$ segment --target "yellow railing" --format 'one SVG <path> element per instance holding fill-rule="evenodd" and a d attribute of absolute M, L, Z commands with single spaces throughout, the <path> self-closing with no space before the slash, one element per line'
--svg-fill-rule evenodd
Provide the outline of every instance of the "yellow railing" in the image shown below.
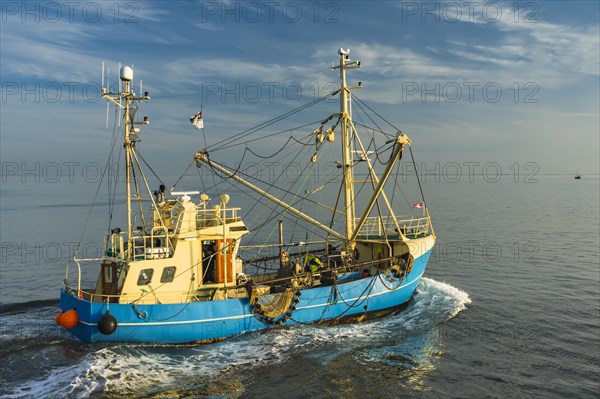
<path fill-rule="evenodd" d="M 171 300 L 167 303 L 180 303 L 195 302 L 205 300 L 212 300 L 212 296 L 206 297 L 199 296 L 198 291 L 193 293 L 170 292 L 158 290 L 159 291 L 146 291 L 134 294 L 102 294 L 96 293 L 94 289 L 82 289 L 79 284 L 76 288 L 65 283 L 66 291 L 82 300 L 99 303 L 104 302 L 127 304 L 156 304 L 160 303 L 159 296 L 164 298 L 167 297 Z M 206 291 L 222 290 L 224 288 L 213 287 L 203 289 Z M 235 287 L 227 287 L 228 292 L 236 289 Z"/>
<path fill-rule="evenodd" d="M 237 215 L 237 211 L 242 208 L 229 208 L 223 209 L 219 208 L 215 209 L 197 209 L 197 215 L 196 219 L 199 227 L 206 227 L 220 225 L 223 223 L 223 218 L 225 219 L 225 223 L 229 223 L 239 221 L 240 219 Z"/>
<path fill-rule="evenodd" d="M 139 260 L 165 258 L 173 256 L 173 249 L 169 237 L 169 233 L 166 227 L 154 227 L 149 235 L 145 235 L 138 231 L 135 231 L 132 238 L 132 248 L 127 248 L 127 235 L 124 231 L 117 234 L 105 234 L 105 243 L 104 252 L 107 257 Z"/>
<path fill-rule="evenodd" d="M 385 236 L 401 234 L 408 238 L 416 238 L 432 234 L 433 230 L 429 216 L 421 217 L 409 217 L 398 215 L 396 217 L 398 224 L 397 226 L 391 216 L 375 217 L 371 217 L 367 218 L 359 234 L 362 238 L 375 238 Z"/>

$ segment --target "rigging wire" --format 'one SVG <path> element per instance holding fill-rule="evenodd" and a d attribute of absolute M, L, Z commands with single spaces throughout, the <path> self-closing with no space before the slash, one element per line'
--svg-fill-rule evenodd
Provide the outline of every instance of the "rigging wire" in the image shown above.
<path fill-rule="evenodd" d="M 274 183 L 268 183 L 254 177 L 258 181 L 260 181 L 268 186 L 264 191 L 268 193 L 270 189 L 274 187 L 280 190 L 285 192 L 285 193 L 282 199 L 286 199 L 285 198 L 287 194 L 293 194 L 295 198 L 299 193 L 293 193 L 290 191 L 282 188 L 275 185 L 279 179 L 283 176 L 286 170 L 284 168 L 281 172 L 273 182 Z M 291 162 L 292 163 L 300 156 L 302 148 L 294 157 Z M 255 203 L 249 211 L 248 214 L 257 206 L 260 200 Z M 306 170 L 307 165 L 300 174 L 301 176 Z M 264 195 L 261 195 L 260 198 L 264 198 Z M 295 206 L 297 202 L 292 205 Z M 274 208 L 273 212 L 277 210 Z M 297 218 L 296 221 L 297 224 Z M 292 236 L 293 238 L 293 233 Z"/>
<path fill-rule="evenodd" d="M 139 185 L 135 169 L 135 162 L 130 162 L 131 164 L 131 171 L 133 178 L 133 182 L 136 194 L 138 205 L 139 206 L 140 218 L 142 226 L 146 227 L 145 219 L 144 218 L 142 202 L 141 195 L 139 188 Z M 133 153 L 134 149 L 131 149 L 132 154 Z M 132 155 L 132 160 L 135 161 L 133 157 Z M 140 168 L 140 173 L 142 173 L 141 169 Z M 139 169 L 139 165 L 138 163 L 138 167 Z"/>
<path fill-rule="evenodd" d="M 140 152 L 136 152 L 136 156 L 140 159 L 141 159 L 144 164 L 152 173 L 157 179 L 160 183 L 164 185 L 163 181 L 161 179 L 150 166 L 145 160 L 142 156 Z M 141 168 L 140 169 L 141 171 Z"/>
<path fill-rule="evenodd" d="M 224 148 L 228 145 L 235 141 L 248 136 L 277 122 L 295 114 L 323 101 L 334 95 L 337 91 L 325 95 L 301 106 L 259 124 L 251 128 L 245 130 L 233 136 L 224 139 L 206 148 L 211 148 L 213 152 Z"/>
<path fill-rule="evenodd" d="M 204 125 L 202 125 L 202 131 L 204 144 L 204 148 L 207 148 L 208 146 L 206 136 L 206 131 Z M 213 184 L 216 184 L 215 176 L 213 175 L 211 175 L 213 182 Z M 200 110 L 201 114 L 203 110 L 203 103 L 201 106 L 201 112 Z M 204 190 L 204 182 L 201 178 L 203 188 Z M 199 175 L 199 170 L 197 170 L 197 171 Z M 219 191 L 218 194 L 220 194 Z"/>
<path fill-rule="evenodd" d="M 81 243 L 89 222 L 93 210 L 95 205 L 107 171 L 109 170 L 111 157 L 109 156 L 106 163 L 101 176 L 93 201 L 85 221 L 83 229 L 74 251 L 74 258 L 76 258 L 78 254 Z M 110 152 L 114 151 L 114 143 L 113 148 Z M 116 120 L 115 125 L 114 129 L 116 129 Z M 116 111 L 118 112 L 118 108 Z"/>
<path fill-rule="evenodd" d="M 292 194 L 297 197 L 299 192 L 294 193 L 276 185 L 278 180 L 283 176 L 284 171 L 278 176 L 273 183 L 269 183 L 255 176 L 250 176 L 243 172 L 237 172 L 245 177 L 251 178 L 268 186 L 267 191 L 275 188 L 288 194 Z M 279 207 L 275 206 L 272 208 L 268 208 L 272 211 L 264 222 L 258 226 L 252 226 L 252 230 L 259 230 L 267 224 L 271 222 L 275 217 L 287 212 L 285 209 L 278 211 Z M 320 207 L 324 205 L 317 201 L 311 200 L 308 196 L 303 196 L 296 201 L 292 202 L 292 206 L 296 206 L 304 201 L 310 202 Z M 256 198 L 251 196 L 255 201 L 254 205 L 248 210 L 247 214 L 255 214 L 253 209 L 261 203 L 261 198 Z M 310 165 L 316 166 L 311 163 L 308 163 L 300 175 L 305 174 L 307 169 Z M 294 157 L 292 163 L 301 154 L 302 149 L 300 149 Z M 306 180 L 300 189 L 300 192 L 306 183 Z M 301 145 L 305 146 L 305 142 L 300 142 Z M 299 221 L 296 219 L 291 219 L 295 222 Z M 229 182 L 230 185 L 234 185 Z M 272 232 L 269 236 L 272 236 Z"/>
<path fill-rule="evenodd" d="M 360 122 L 354 121 L 353 120 L 353 124 L 359 126 L 363 127 L 370 130 L 374 132 L 380 133 L 387 137 L 387 138 L 391 138 L 395 137 L 395 136 L 382 130 L 378 129 Z"/>
<path fill-rule="evenodd" d="M 381 127 L 375 122 L 367 112 L 365 112 L 363 107 L 359 102 L 355 103 L 357 104 L 359 108 L 367 117 L 380 131 L 383 131 Z"/>
<path fill-rule="evenodd" d="M 412 148 L 409 144 L 409 148 L 412 160 L 413 166 L 415 170 L 415 175 L 417 179 L 418 184 L 421 195 L 421 197 L 423 200 L 424 207 L 426 207 L 426 203 L 425 199 L 420 180 L 418 172 L 416 166 L 416 164 L 412 150 Z"/>
<path fill-rule="evenodd" d="M 170 191 L 172 191 L 179 182 L 185 175 L 190 168 L 191 166 L 195 164 L 195 160 L 192 160 L 189 165 L 188 165 L 184 171 L 178 178 L 171 188 Z"/>
<path fill-rule="evenodd" d="M 290 141 L 292 141 L 293 137 L 294 136 L 290 136 L 287 140 L 282 146 L 281 148 L 271 155 L 266 156 L 262 156 L 257 153 L 250 148 L 251 147 L 246 147 L 246 150 L 255 156 L 262 159 L 268 159 L 276 156 L 284 150 L 287 146 Z M 297 143 L 302 144 L 304 144 L 301 141 L 294 139 Z M 309 144 L 305 144 L 306 145 L 311 145 Z"/>
<path fill-rule="evenodd" d="M 306 124 L 294 127 L 280 131 L 272 133 L 267 135 L 252 139 L 242 142 L 234 144 L 227 145 L 219 148 L 221 150 L 227 149 L 246 144 L 257 141 L 266 139 L 286 132 L 301 129 L 319 122 L 321 121 L 315 121 Z M 290 139 L 297 141 L 292 135 Z M 310 144 L 303 144 L 306 145 L 312 145 Z"/>
<path fill-rule="evenodd" d="M 330 161 L 332 153 L 333 146 L 329 146 L 329 150 L 326 158 Z M 322 200 L 324 194 L 324 190 L 319 190 L 319 196 L 318 203 L 320 204 Z M 310 240 L 312 240 L 313 235 L 317 233 L 315 233 L 316 226 L 313 225 L 312 231 L 311 232 L 311 236 Z M 316 213 L 316 217 L 315 217 L 318 221 L 319 217 L 319 212 L 322 207 L 318 207 Z M 310 195 L 313 193 L 309 194 Z"/>
<path fill-rule="evenodd" d="M 356 98 L 359 103 L 363 105 L 370 110 L 376 115 L 393 128 L 398 131 L 400 131 L 400 129 L 398 128 L 382 116 L 374 110 L 357 96 L 355 95 L 354 94 L 354 98 Z"/>
<path fill-rule="evenodd" d="M 282 147 L 272 154 L 263 156 L 248 146 L 249 143 L 267 139 L 283 132 L 291 131 L 290 129 L 243 141 L 240 140 L 283 119 L 309 107 L 335 94 L 339 90 L 310 102 L 244 131 L 233 137 L 229 137 L 207 147 L 215 151 L 230 148 L 241 145 L 245 145 L 242 161 L 233 173 L 238 174 L 251 178 L 268 186 L 265 193 L 276 189 L 284 192 L 284 198 L 291 193 L 294 197 L 292 201 L 295 205 L 299 203 L 302 204 L 307 201 L 315 204 L 320 207 L 324 206 L 318 201 L 312 200 L 306 196 L 302 196 L 296 201 L 300 191 L 305 187 L 306 179 L 300 186 L 297 193 L 291 191 L 277 186 L 277 181 L 281 178 L 282 174 L 277 177 L 274 182 L 270 183 L 240 171 L 240 169 L 247 152 L 258 158 L 265 159 L 273 158 L 279 155 L 288 147 L 292 140 L 301 145 L 306 146 L 312 146 L 312 144 L 304 141 L 306 139 L 298 140 L 291 134 Z M 356 124 L 370 129 L 374 132 L 382 133 L 387 137 L 394 137 L 383 131 L 381 127 L 364 109 L 367 108 L 389 125 L 396 129 L 396 127 L 384 118 L 359 98 L 354 96 L 357 100 L 358 107 L 369 119 L 376 127 L 375 129 L 362 123 L 354 122 Z M 381 165 L 385 165 L 389 163 L 394 151 L 386 161 L 382 160 L 381 155 L 395 147 L 396 143 L 378 148 L 374 137 L 372 137 L 366 151 L 370 152 L 372 147 L 377 160 Z M 336 223 L 336 212 L 340 197 L 342 186 L 340 186 L 340 190 L 332 216 L 331 226 Z M 213 178 L 218 177 L 225 181 L 231 177 L 228 176 L 222 176 L 213 168 Z M 247 213 L 252 214 L 254 209 L 263 198 L 262 194 Z M 309 178 L 314 169 L 308 163 L 302 170 L 303 174 L 310 168 Z M 364 181 L 360 186 L 356 196 L 353 200 L 354 202 L 366 185 Z M 377 202 L 377 211 L 381 218 L 382 214 L 379 202 Z M 269 217 L 271 217 L 275 214 L 277 207 L 271 210 Z M 297 128 L 305 127 L 314 123 L 312 122 L 301 126 Z M 222 183 L 215 183 L 213 187 L 217 187 Z M 297 220 L 293 230 L 296 231 Z M 320 147 L 317 143 L 317 153 Z M 191 165 L 190 164 L 184 173 L 185 174 Z M 278 212 L 284 214 L 285 210 Z M 373 180 L 370 185 L 374 185 Z M 298 153 L 294 158 L 298 157 Z M 319 195 L 322 197 L 323 193 Z"/>
<path fill-rule="evenodd" d="M 108 205 L 109 214 L 108 221 L 107 232 L 110 233 L 113 214 L 115 202 L 120 165 L 120 160 L 123 146 L 119 146 L 119 152 L 117 156 L 117 164 L 115 178 L 111 194 L 111 179 L 110 166 L 109 167 L 109 172 L 107 180 L 108 195 L 109 207 Z M 117 114 L 115 108 L 115 117 L 114 122 L 112 140 L 111 138 L 112 144 L 111 149 L 109 153 L 108 162 L 111 166 L 114 156 L 114 151 L 118 137 L 117 120 L 116 116 Z"/>

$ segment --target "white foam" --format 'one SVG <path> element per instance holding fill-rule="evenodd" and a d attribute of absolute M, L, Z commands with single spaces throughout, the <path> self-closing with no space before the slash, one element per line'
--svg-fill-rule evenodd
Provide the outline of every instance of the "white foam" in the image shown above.
<path fill-rule="evenodd" d="M 0 316 L 0 339 L 5 349 L 11 346 L 21 346 L 24 344 L 29 344 L 33 339 L 37 342 L 43 342 L 54 341 L 58 339 L 66 339 L 68 336 L 63 329 L 58 326 L 54 321 L 54 309 L 43 308 L 38 310 L 32 310 L 25 312 Z"/>
<path fill-rule="evenodd" d="M 427 324 L 443 322 L 457 315 L 460 311 L 465 310 L 467 305 L 471 303 L 471 299 L 467 293 L 446 283 L 437 281 L 429 278 L 422 278 L 421 283 L 410 307 L 408 307 L 406 312 L 402 312 L 399 316 L 404 322 L 408 323 L 408 327 L 414 327 L 418 323 L 425 323 Z"/>
<path fill-rule="evenodd" d="M 86 371 L 90 366 L 85 360 L 79 364 L 52 370 L 43 380 L 36 380 L 30 381 L 16 388 L 9 394 L 2 395 L 5 398 L 53 398 L 64 398 L 73 393 L 73 381 L 79 380 L 81 375 L 85 375 Z M 86 397 L 89 395 L 77 395 L 77 397 Z"/>

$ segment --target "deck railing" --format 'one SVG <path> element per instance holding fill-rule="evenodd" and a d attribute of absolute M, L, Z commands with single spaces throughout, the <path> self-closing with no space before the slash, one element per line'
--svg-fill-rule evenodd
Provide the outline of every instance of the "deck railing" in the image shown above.
<path fill-rule="evenodd" d="M 229 223 L 241 220 L 237 215 L 237 211 L 242 208 L 228 208 L 224 209 L 218 208 L 208 208 L 206 209 L 198 209 L 197 212 L 196 222 L 198 227 L 207 227 L 221 225 L 223 222 L 223 218 L 225 219 L 225 223 Z"/>
<path fill-rule="evenodd" d="M 371 217 L 367 218 L 358 235 L 362 238 L 378 238 L 384 236 L 399 235 L 399 233 L 408 238 L 416 238 L 426 236 L 432 233 L 431 221 L 429 216 L 420 217 L 396 215 L 397 225 L 391 216 L 375 217 Z"/>
<path fill-rule="evenodd" d="M 159 291 L 146 291 L 141 293 L 119 294 L 106 294 L 96 293 L 94 288 L 82 288 L 78 283 L 77 287 L 73 285 L 65 284 L 65 290 L 72 295 L 84 300 L 92 302 L 128 303 L 135 304 L 142 301 L 140 300 L 147 297 L 151 299 L 150 303 L 161 303 L 158 299 L 158 295 L 162 296 L 167 295 L 170 297 L 173 303 L 183 303 L 195 301 L 198 301 L 197 292 L 191 293 L 182 293 L 179 291 L 175 292 L 158 290 Z M 149 303 L 146 298 L 142 303 L 147 304 Z M 214 290 L 217 288 L 211 288 Z"/>
<path fill-rule="evenodd" d="M 140 260 L 164 258 L 173 256 L 173 248 L 170 241 L 168 231 L 166 227 L 154 227 L 151 231 L 150 236 L 141 231 L 134 231 L 132 239 L 132 247 L 128 249 L 127 242 L 127 234 L 124 232 L 105 234 L 104 241 L 104 252 L 107 257 L 112 257 L 122 259 L 129 259 Z"/>

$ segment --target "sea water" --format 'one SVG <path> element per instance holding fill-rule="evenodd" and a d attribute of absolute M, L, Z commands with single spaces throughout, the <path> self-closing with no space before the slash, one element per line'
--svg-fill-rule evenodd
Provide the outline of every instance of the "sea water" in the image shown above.
<path fill-rule="evenodd" d="M 427 177 L 423 185 L 438 241 L 424 277 L 411 303 L 399 314 L 364 323 L 333 326 L 307 325 L 269 329 L 206 345 L 82 344 L 54 324 L 65 266 L 80 240 L 80 254 L 94 257 L 101 248 L 101 236 L 107 229 L 108 202 L 101 200 L 91 213 L 88 204 L 94 200 L 96 186 L 81 181 L 31 182 L 16 178 L 4 180 L 1 188 L 0 351 L 0 397 L 7 398 L 237 397 L 288 398 L 499 397 L 598 397 L 600 368 L 600 209 L 598 176 L 584 176 L 581 181 L 569 176 L 537 176 L 529 180 L 507 176 L 492 180 L 477 176 L 463 179 Z M 96 270 L 82 270 L 83 279 L 95 279 Z"/>

